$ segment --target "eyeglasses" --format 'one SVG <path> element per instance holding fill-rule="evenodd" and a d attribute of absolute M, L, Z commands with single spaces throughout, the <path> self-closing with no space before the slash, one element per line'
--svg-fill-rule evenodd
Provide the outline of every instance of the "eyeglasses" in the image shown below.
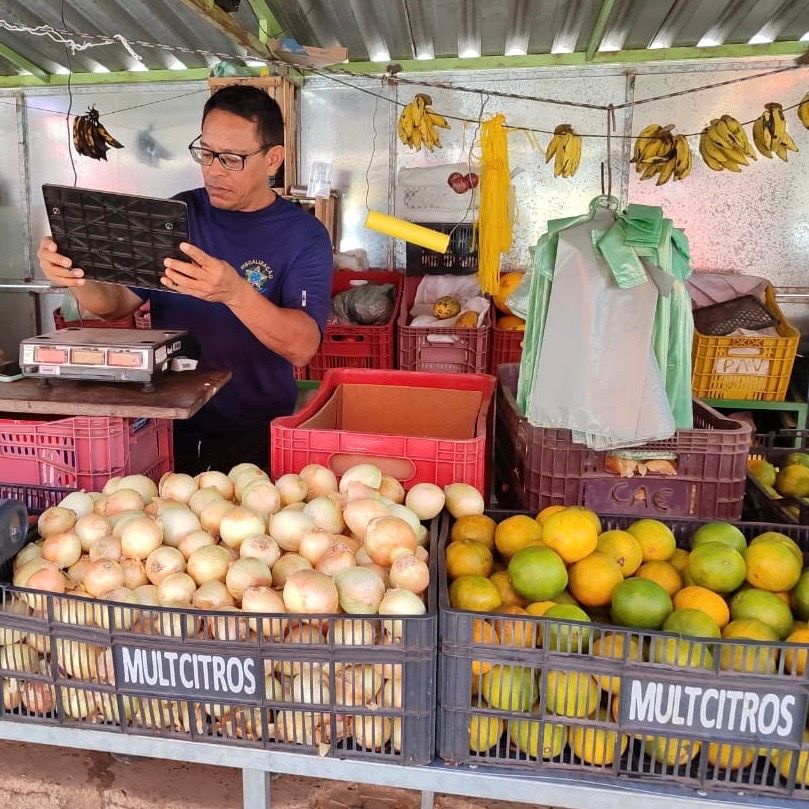
<path fill-rule="evenodd" d="M 217 159 L 224 168 L 230 171 L 243 171 L 247 159 L 264 151 L 272 147 L 272 144 L 266 144 L 250 154 L 241 154 L 229 152 L 218 152 L 196 145 L 202 136 L 198 136 L 188 147 L 193 160 L 201 165 L 208 166 L 212 164 L 214 159 Z"/>

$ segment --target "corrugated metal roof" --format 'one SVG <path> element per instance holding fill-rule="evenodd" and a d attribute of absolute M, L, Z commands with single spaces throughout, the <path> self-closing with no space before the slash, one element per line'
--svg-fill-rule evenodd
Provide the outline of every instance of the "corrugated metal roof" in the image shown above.
<path fill-rule="evenodd" d="M 634 50 L 738 44 L 761 45 L 763 53 L 769 43 L 809 40 L 809 0 L 248 0 L 246 0 L 242 0 L 240 9 L 229 17 L 258 39 L 260 19 L 267 19 L 271 35 L 280 32 L 310 46 L 345 45 L 351 61 L 376 61 L 572 53 L 596 50 L 604 53 Z M 144 40 L 185 47 L 239 54 L 246 52 L 210 22 L 191 0 L 103 0 L 64 0 L 64 16 L 67 29 L 94 34 L 120 34 L 129 41 Z M 143 59 L 141 66 L 121 46 L 88 49 L 70 57 L 74 73 L 85 73 L 139 69 L 161 70 L 205 67 L 211 61 L 197 54 L 180 54 L 134 46 Z M 44 37 L 0 30 L 0 42 L 7 50 L 0 57 L 0 75 L 15 75 L 25 71 L 25 60 L 46 73 L 67 73 L 65 47 Z M 5 0 L 0 17 L 30 26 L 50 25 L 61 30 L 61 0 Z"/>

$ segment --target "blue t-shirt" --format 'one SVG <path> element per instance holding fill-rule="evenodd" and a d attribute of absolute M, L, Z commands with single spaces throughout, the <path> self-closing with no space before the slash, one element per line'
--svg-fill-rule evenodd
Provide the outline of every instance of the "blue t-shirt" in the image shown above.
<path fill-rule="evenodd" d="M 292 203 L 279 197 L 268 207 L 254 212 L 242 212 L 213 208 L 203 187 L 178 194 L 175 198 L 188 203 L 189 241 L 212 256 L 226 261 L 269 300 L 282 308 L 302 310 L 313 318 L 323 333 L 330 308 L 333 262 L 330 240 L 326 228 L 313 216 Z M 150 301 L 152 327 L 188 330 L 196 339 L 200 348 L 199 369 L 231 369 L 232 380 L 188 422 L 202 433 L 237 433 L 260 427 L 276 416 L 293 412 L 296 399 L 296 388 L 291 363 L 262 344 L 225 304 L 208 302 L 188 295 L 136 288 L 133 292 Z"/>

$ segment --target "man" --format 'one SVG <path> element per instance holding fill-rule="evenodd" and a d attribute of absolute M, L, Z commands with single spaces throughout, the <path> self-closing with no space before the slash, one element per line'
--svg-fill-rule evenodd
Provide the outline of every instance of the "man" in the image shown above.
<path fill-rule="evenodd" d="M 108 320 L 127 316 L 149 298 L 153 327 L 189 330 L 200 345 L 200 369 L 232 369 L 232 381 L 191 420 L 175 422 L 175 469 L 193 474 L 210 467 L 226 471 L 238 462 L 251 461 L 265 468 L 268 462 L 268 424 L 273 417 L 292 413 L 297 395 L 291 366 L 305 366 L 317 350 L 330 306 L 332 255 L 328 232 L 314 217 L 272 192 L 270 182 L 284 160 L 282 116 L 278 104 L 265 93 L 246 84 L 225 87 L 210 97 L 203 111 L 201 135 L 189 146 L 192 157 L 201 164 L 204 186 L 176 196 L 188 204 L 190 243 L 180 245 L 187 260 L 166 259 L 162 281 L 167 291 L 135 289 L 85 279 L 83 271 L 57 252 L 57 245 L 48 236 L 42 240 L 37 255 L 44 275 L 55 284 L 71 288 L 81 307 Z"/>

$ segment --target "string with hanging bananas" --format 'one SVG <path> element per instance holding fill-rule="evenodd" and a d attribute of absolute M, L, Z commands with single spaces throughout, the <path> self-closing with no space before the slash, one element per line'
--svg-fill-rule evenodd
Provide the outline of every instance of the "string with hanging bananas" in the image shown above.
<path fill-rule="evenodd" d="M 428 95 L 419 93 L 403 109 L 398 120 L 397 131 L 400 141 L 405 145 L 417 151 L 424 148 L 431 152 L 442 146 L 437 129 L 451 129 L 445 117 L 431 110 L 432 98 Z"/>
<path fill-rule="evenodd" d="M 577 134 L 570 124 L 561 124 L 555 128 L 553 137 L 549 143 L 545 153 L 545 160 L 546 164 L 554 158 L 554 177 L 570 178 L 574 176 L 580 165 L 582 149 L 582 137 Z"/>
<path fill-rule="evenodd" d="M 72 130 L 73 145 L 78 154 L 98 160 L 107 160 L 106 153 L 111 148 L 120 149 L 124 146 L 111 135 L 100 121 L 98 112 L 94 105 L 88 109 L 87 113 L 74 119 Z"/>
<path fill-rule="evenodd" d="M 799 152 L 798 148 L 794 141 L 787 131 L 786 121 L 781 104 L 772 102 L 765 105 L 764 111 L 755 121 L 753 125 L 753 140 L 759 152 L 767 158 L 772 158 L 773 152 L 784 162 L 788 162 L 788 151 Z"/>
<path fill-rule="evenodd" d="M 631 160 L 642 181 L 657 177 L 656 185 L 660 186 L 671 180 L 681 180 L 688 176 L 692 167 L 692 155 L 690 146 L 686 137 L 680 134 L 676 135 L 672 134 L 675 125 L 662 126 L 654 122 L 644 128 L 636 139 Z"/>
<path fill-rule="evenodd" d="M 712 119 L 709 125 L 701 132 L 699 149 L 703 160 L 708 167 L 715 171 L 727 170 L 737 173 L 741 171 L 741 167 L 749 165 L 749 160 L 757 160 L 756 154 L 750 143 L 743 127 L 738 120 L 731 116 L 726 114 L 717 119 Z"/>

